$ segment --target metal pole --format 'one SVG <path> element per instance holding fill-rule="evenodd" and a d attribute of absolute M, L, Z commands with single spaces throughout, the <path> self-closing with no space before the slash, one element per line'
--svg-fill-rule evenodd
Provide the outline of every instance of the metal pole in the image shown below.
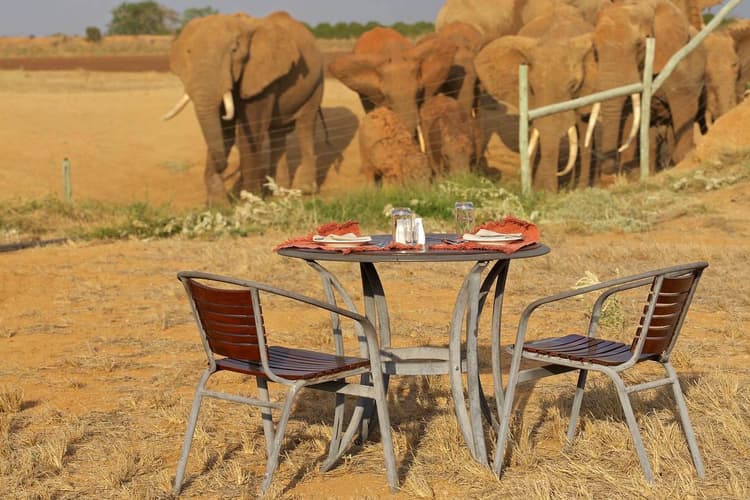
<path fill-rule="evenodd" d="M 650 37 L 646 39 L 646 49 L 644 65 L 643 82 L 643 91 L 641 100 L 640 145 L 640 176 L 641 180 L 647 179 L 649 175 L 650 151 L 649 130 L 650 131 L 650 108 L 652 96 L 653 68 L 655 45 L 655 39 Z"/>
<path fill-rule="evenodd" d="M 64 199 L 66 203 L 70 204 L 72 201 L 72 192 L 71 173 L 71 169 L 70 162 L 67 157 L 63 159 L 62 165 L 63 185 L 63 189 Z"/>
<path fill-rule="evenodd" d="M 522 195 L 528 195 L 531 191 L 531 174 L 530 161 L 528 153 L 528 127 L 529 123 L 528 104 L 528 67 L 525 65 L 519 65 L 519 148 L 521 177 Z"/>

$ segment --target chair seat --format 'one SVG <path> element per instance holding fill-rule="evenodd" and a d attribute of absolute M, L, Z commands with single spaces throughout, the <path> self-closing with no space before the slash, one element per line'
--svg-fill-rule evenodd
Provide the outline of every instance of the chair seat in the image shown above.
<path fill-rule="evenodd" d="M 629 345 L 622 343 L 576 334 L 570 334 L 565 336 L 546 339 L 525 343 L 523 349 L 528 352 L 577 361 L 609 366 L 617 365 L 625 362 L 633 355 Z M 651 359 L 658 359 L 658 355 L 652 354 L 642 354 L 638 360 L 639 362 Z"/>
<path fill-rule="evenodd" d="M 301 349 L 297 349 L 278 346 L 273 346 L 268 348 L 269 367 L 274 374 L 291 380 L 308 379 L 344 372 L 360 368 L 366 368 L 370 366 L 370 360 L 356 357 L 345 357 Z M 252 362 L 230 358 L 216 359 L 216 365 L 219 370 L 227 370 L 255 376 L 266 377 L 260 362 Z"/>

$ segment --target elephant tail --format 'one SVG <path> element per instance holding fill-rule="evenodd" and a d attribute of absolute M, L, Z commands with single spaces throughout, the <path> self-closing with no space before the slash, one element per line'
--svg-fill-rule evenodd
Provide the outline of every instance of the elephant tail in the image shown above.
<path fill-rule="evenodd" d="M 333 145 L 330 141 L 329 135 L 329 131 L 326 123 L 324 115 L 322 111 L 322 107 L 318 107 L 318 108 L 317 112 L 319 116 L 323 126 L 325 133 L 325 141 L 326 145 L 331 146 Z"/>

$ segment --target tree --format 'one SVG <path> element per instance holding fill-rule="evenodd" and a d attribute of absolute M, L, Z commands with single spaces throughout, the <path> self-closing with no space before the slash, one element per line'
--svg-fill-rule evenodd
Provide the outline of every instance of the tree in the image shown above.
<path fill-rule="evenodd" d="M 175 11 L 162 6 L 153 0 L 133 3 L 125 2 L 112 10 L 112 20 L 109 25 L 108 34 L 127 35 L 150 34 L 166 34 L 174 32 L 175 27 L 179 24 L 179 17 Z"/>
<path fill-rule="evenodd" d="M 86 40 L 90 42 L 99 42 L 102 40 L 102 36 L 101 32 L 99 28 L 95 26 L 87 26 L 85 32 Z"/>
<path fill-rule="evenodd" d="M 209 15 L 218 14 L 218 11 L 212 7 L 208 6 L 200 8 L 189 8 L 183 11 L 181 21 L 181 25 L 180 29 L 184 28 L 187 23 L 193 19 L 207 16 Z"/>

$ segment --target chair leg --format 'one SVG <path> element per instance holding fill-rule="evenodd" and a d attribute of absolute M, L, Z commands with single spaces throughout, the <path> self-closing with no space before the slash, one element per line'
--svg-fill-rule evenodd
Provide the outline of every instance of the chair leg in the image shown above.
<path fill-rule="evenodd" d="M 514 351 L 509 374 L 508 385 L 505 392 L 497 439 L 493 468 L 497 476 L 501 478 L 505 452 L 509 435 L 510 422 L 515 392 L 518 383 L 521 360 L 521 354 L 520 349 L 523 347 L 517 345 Z"/>
<path fill-rule="evenodd" d="M 705 479 L 705 471 L 701 455 L 694 432 L 692 427 L 683 393 L 676 373 L 674 369 L 669 362 L 663 364 L 668 374 L 674 381 L 672 385 L 674 395 L 679 412 L 681 421 L 681 425 L 686 439 L 697 474 L 699 478 Z"/>
<path fill-rule="evenodd" d="M 585 385 L 587 380 L 588 370 L 581 369 L 579 373 L 576 390 L 571 410 L 570 420 L 567 432 L 567 440 L 569 444 L 573 443 L 575 436 L 575 432 L 580 411 L 580 409 L 584 393 Z"/>
<path fill-rule="evenodd" d="M 391 491 L 395 492 L 399 490 L 399 484 L 392 435 L 389 413 L 387 405 L 387 392 L 385 380 L 387 380 L 386 376 L 381 377 L 380 374 L 373 374 L 372 379 L 375 395 L 375 403 L 377 411 L 377 419 L 379 426 L 383 448 L 385 466 L 387 478 Z M 378 371 L 381 368 L 377 366 Z"/>
<path fill-rule="evenodd" d="M 266 443 L 266 450 L 267 456 L 270 455 L 274 437 L 274 430 L 273 425 L 272 412 L 270 408 L 265 408 L 261 407 L 262 424 Z M 256 380 L 258 389 L 259 399 L 267 403 L 270 402 L 267 379 L 263 377 L 256 377 Z"/>
<path fill-rule="evenodd" d="M 278 465 L 280 450 L 283 440 L 285 428 L 288 422 L 294 400 L 302 384 L 295 384 L 289 388 L 284 406 L 277 425 L 273 442 L 268 454 L 266 469 L 261 486 L 261 496 L 266 493 L 271 483 L 273 475 Z"/>
<path fill-rule="evenodd" d="M 203 392 L 208 379 L 213 372 L 208 369 L 206 369 L 199 380 L 194 396 L 190 415 L 188 421 L 187 427 L 184 438 L 173 487 L 173 495 L 179 495 L 182 488 L 182 484 L 187 463 L 190 449 L 203 397 Z"/>
<path fill-rule="evenodd" d="M 322 472 L 329 469 L 337 458 L 338 453 L 341 448 L 342 433 L 343 427 L 345 404 L 346 399 L 344 394 L 335 394 L 335 404 L 334 419 L 332 427 L 332 433 L 328 456 L 321 467 Z"/>
<path fill-rule="evenodd" d="M 625 386 L 621 378 L 614 372 L 606 372 L 614 381 L 617 391 L 626 419 L 643 472 L 644 476 L 648 482 L 653 482 L 654 478 L 641 436 L 639 430 Z"/>

